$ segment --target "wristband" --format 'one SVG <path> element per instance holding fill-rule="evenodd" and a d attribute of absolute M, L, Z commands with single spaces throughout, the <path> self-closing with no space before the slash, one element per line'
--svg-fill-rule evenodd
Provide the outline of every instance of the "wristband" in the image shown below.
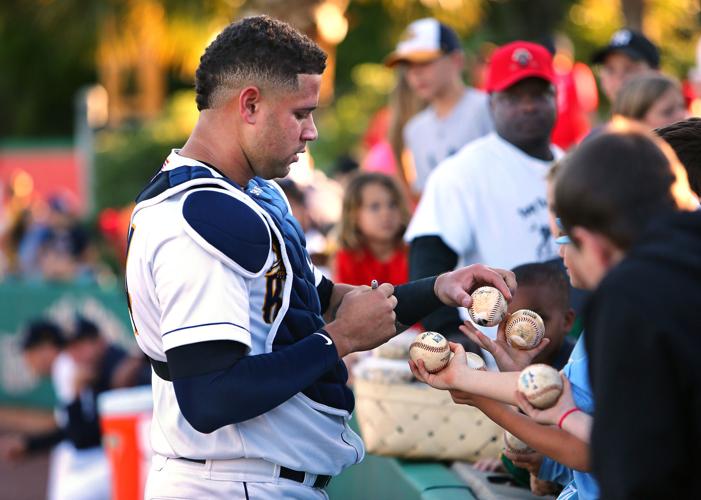
<path fill-rule="evenodd" d="M 557 425 L 561 430 L 565 419 L 571 414 L 578 411 L 582 411 L 578 408 L 574 407 L 565 412 L 560 418 Z"/>

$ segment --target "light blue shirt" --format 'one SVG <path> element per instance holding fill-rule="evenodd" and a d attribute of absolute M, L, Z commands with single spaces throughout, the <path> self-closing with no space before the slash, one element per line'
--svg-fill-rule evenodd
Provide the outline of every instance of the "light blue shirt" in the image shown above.
<path fill-rule="evenodd" d="M 599 489 L 593 475 L 570 469 L 544 456 L 538 477 L 540 479 L 557 482 L 566 485 L 557 500 L 570 500 L 577 499 L 586 500 L 599 498 Z M 594 408 L 594 402 L 589 380 L 588 365 L 588 358 L 584 341 L 584 332 L 579 338 L 571 354 L 568 362 L 562 370 L 564 374 L 569 380 L 572 388 L 573 397 L 576 407 L 592 416 Z"/>

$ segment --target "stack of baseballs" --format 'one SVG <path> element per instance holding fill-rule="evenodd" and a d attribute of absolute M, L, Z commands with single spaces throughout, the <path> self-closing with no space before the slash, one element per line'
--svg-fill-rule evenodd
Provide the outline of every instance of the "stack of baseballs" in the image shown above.
<path fill-rule="evenodd" d="M 558 371 L 550 366 L 543 364 L 534 364 L 525 368 L 519 375 L 517 385 L 518 389 L 533 406 L 540 409 L 546 409 L 552 407 L 561 395 L 563 388 L 562 380 Z"/>

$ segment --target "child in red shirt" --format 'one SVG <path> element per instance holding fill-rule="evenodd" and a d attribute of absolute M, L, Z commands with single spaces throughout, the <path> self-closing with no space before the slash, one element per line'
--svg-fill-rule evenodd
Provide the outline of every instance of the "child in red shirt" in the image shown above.
<path fill-rule="evenodd" d="M 398 186 L 391 177 L 378 173 L 361 173 L 348 184 L 344 197 L 340 228 L 340 250 L 336 253 L 334 280 L 339 283 L 345 283 L 353 285 L 369 285 L 373 279 L 380 283 L 387 282 L 396 285 L 408 282 L 408 265 L 407 250 L 402 239 L 409 220 L 409 214 L 406 202 Z"/>

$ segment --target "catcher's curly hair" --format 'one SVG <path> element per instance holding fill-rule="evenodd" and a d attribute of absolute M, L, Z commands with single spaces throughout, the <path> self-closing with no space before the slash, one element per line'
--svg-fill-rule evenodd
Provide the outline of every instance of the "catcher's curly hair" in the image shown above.
<path fill-rule="evenodd" d="M 229 97 L 232 91 L 245 85 L 255 85 L 261 87 L 276 87 L 297 88 L 298 82 L 297 74 L 322 74 L 326 65 L 326 54 L 310 39 L 285 23 L 267 16 L 262 15 L 244 18 L 227 26 L 207 48 L 201 58 L 195 77 L 196 99 L 198 111 L 218 107 Z"/>

